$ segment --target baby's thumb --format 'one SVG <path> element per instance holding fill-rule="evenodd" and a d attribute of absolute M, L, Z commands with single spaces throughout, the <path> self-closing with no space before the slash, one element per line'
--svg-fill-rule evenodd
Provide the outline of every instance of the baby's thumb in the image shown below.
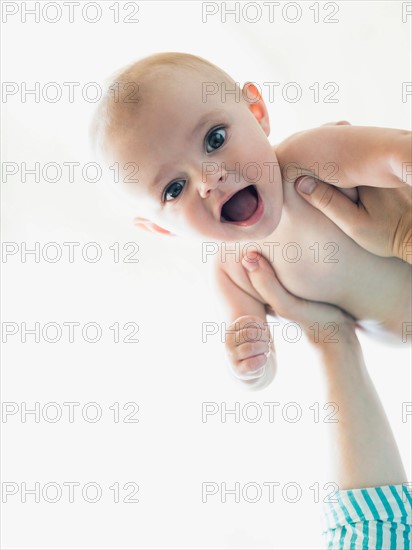
<path fill-rule="evenodd" d="M 350 236 L 359 223 L 359 210 L 356 204 L 347 196 L 334 186 L 321 181 L 309 176 L 305 176 L 297 179 L 295 183 L 295 188 L 299 195 L 324 214 L 346 233 Z"/>

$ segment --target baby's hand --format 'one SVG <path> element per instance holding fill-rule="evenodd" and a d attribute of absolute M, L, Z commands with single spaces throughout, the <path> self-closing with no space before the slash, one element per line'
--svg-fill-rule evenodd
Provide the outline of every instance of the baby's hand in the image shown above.
<path fill-rule="evenodd" d="M 248 381 L 256 381 L 264 376 L 267 368 L 270 354 L 272 349 L 270 333 L 267 323 L 258 317 L 254 316 L 243 316 L 236 319 L 227 329 L 225 343 L 231 369 L 235 377 L 241 380 Z"/>

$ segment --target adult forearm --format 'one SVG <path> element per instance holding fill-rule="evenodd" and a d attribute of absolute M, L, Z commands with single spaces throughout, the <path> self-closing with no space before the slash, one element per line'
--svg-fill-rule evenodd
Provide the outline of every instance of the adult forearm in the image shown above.
<path fill-rule="evenodd" d="M 354 331 L 343 329 L 339 335 L 339 343 L 330 344 L 320 349 L 321 360 L 325 375 L 328 401 L 335 402 L 339 407 L 337 424 L 330 424 L 330 434 L 332 477 L 341 489 L 359 488 L 402 483 L 406 481 L 406 476 L 394 436 L 382 405 L 367 371 L 359 342 Z"/>
<path fill-rule="evenodd" d="M 329 424 L 331 431 L 330 449 L 333 454 L 331 462 L 333 469 L 330 480 L 336 481 L 340 489 L 361 488 L 393 484 L 400 484 L 406 481 L 406 476 L 393 434 L 378 396 L 365 366 L 361 348 L 355 332 L 355 320 L 344 312 L 333 306 L 300 299 L 286 291 L 280 283 L 268 261 L 256 253 L 256 257 L 243 258 L 243 264 L 255 289 L 280 317 L 293 319 L 304 328 L 309 340 L 317 351 L 327 389 L 327 400 L 338 404 L 338 422 Z M 313 336 L 313 325 L 327 328 L 331 322 L 338 324 L 337 343 L 328 342 L 328 334 L 318 333 L 315 342 Z"/>

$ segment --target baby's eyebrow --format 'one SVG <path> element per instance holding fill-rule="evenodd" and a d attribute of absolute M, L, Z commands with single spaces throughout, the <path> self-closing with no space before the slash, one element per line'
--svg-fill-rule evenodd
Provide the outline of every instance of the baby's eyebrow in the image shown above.
<path fill-rule="evenodd" d="M 167 168 L 163 167 L 162 167 L 157 174 L 153 181 L 151 185 L 151 188 L 154 188 L 158 186 L 158 185 L 164 177 L 164 173 L 167 172 Z"/>
<path fill-rule="evenodd" d="M 191 139 L 196 133 L 200 129 L 205 125 L 205 123 L 209 121 L 210 119 L 223 114 L 223 110 L 217 109 L 210 112 L 205 113 L 199 120 L 188 136 L 188 139 Z"/>

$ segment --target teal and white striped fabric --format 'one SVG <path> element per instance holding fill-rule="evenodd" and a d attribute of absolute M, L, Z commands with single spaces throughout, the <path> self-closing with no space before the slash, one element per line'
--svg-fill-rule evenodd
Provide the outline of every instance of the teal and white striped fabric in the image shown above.
<path fill-rule="evenodd" d="M 327 549 L 367 550 L 371 549 L 382 550 L 411 550 L 412 492 L 412 483 L 403 485 L 393 485 L 364 489 L 342 490 L 335 493 L 331 499 L 335 501 L 323 505 L 324 534 Z"/>

